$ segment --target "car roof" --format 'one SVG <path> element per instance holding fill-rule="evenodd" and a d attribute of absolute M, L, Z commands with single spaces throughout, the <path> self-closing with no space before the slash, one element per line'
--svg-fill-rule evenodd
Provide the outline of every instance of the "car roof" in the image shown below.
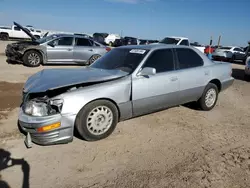
<path fill-rule="evenodd" d="M 59 37 L 74 37 L 83 38 L 90 39 L 88 37 L 77 34 L 68 34 L 61 33 L 57 34 L 51 34 L 56 36 Z"/>
<path fill-rule="evenodd" d="M 158 43 L 158 44 L 142 45 L 131 45 L 116 47 L 118 48 L 133 49 L 142 49 L 149 50 L 164 49 L 180 48 L 192 48 L 192 47 L 181 45 L 175 45 L 167 44 L 163 44 Z"/>
<path fill-rule="evenodd" d="M 188 40 L 189 39 L 185 37 L 175 36 L 167 36 L 164 38 L 177 38 L 183 40 L 184 39 Z"/>

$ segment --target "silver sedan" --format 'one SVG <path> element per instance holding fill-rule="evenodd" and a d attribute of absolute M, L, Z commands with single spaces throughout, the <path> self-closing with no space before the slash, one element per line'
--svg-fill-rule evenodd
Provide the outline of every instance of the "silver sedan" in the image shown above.
<path fill-rule="evenodd" d="M 213 62 L 197 49 L 185 46 L 169 45 L 143 45 L 141 46 L 126 46 L 115 48 L 99 59 L 89 67 L 77 69 L 54 69 L 44 70 L 35 74 L 28 79 L 24 87 L 23 94 L 23 102 L 20 109 L 19 118 L 20 128 L 27 133 L 26 142 L 27 146 L 31 147 L 31 141 L 44 145 L 71 142 L 73 138 L 75 128 L 84 139 L 90 141 L 99 140 L 105 138 L 111 134 L 119 121 L 154 112 L 178 105 L 194 101 L 198 103 L 201 109 L 207 111 L 213 109 L 218 98 L 218 94 L 230 86 L 234 80 L 231 76 L 232 70 L 231 64 L 217 62 Z"/>

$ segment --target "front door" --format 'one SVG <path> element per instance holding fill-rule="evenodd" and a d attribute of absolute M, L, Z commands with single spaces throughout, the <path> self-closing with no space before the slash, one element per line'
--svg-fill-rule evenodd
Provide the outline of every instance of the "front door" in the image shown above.
<path fill-rule="evenodd" d="M 50 63 L 56 62 L 65 63 L 71 63 L 73 60 L 73 37 L 61 37 L 49 42 L 53 45 L 51 47 L 48 43 L 47 48 L 47 61 Z"/>
<path fill-rule="evenodd" d="M 178 103 L 178 99 L 179 81 L 178 76 L 175 71 L 175 67 L 174 63 L 173 54 L 171 49 L 165 49 L 161 50 L 157 50 L 152 53 L 142 67 L 150 67 L 156 69 L 156 74 L 151 76 L 135 76 L 132 81 L 132 92 L 133 114 L 135 116 L 142 115 L 176 105 Z"/>

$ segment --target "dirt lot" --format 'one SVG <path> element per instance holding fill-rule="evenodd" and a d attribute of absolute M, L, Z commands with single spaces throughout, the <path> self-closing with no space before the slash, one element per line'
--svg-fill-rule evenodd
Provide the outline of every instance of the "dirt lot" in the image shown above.
<path fill-rule="evenodd" d="M 29 75 L 44 68 L 55 68 L 51 67 L 28 68 L 21 65 L 7 65 L 4 57 L 0 55 L 0 68 L 1 72 L 0 79 L 0 138 L 0 174 L 0 188 L 7 184 L 12 188 L 24 187 L 41 188 L 69 188 L 92 187 L 97 188 L 101 187 L 122 188 L 157 187 L 198 188 L 238 188 L 249 187 L 250 183 L 250 128 L 249 124 L 250 112 L 250 83 L 243 81 L 243 65 L 233 65 L 235 82 L 231 88 L 220 94 L 217 106 L 211 112 L 201 112 L 182 106 L 126 121 L 119 124 L 114 133 L 106 139 L 98 142 L 86 142 L 76 138 L 71 144 L 43 147 L 34 145 L 32 149 L 27 150 L 23 143 L 23 136 L 19 132 L 16 125 L 22 85 Z M 12 159 L 12 164 L 6 165 L 5 158 Z"/>

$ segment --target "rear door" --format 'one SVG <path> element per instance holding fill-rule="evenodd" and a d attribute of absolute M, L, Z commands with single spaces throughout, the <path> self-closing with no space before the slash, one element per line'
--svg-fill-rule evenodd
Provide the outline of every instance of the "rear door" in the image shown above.
<path fill-rule="evenodd" d="M 177 48 L 175 49 L 177 60 L 177 65 L 178 73 L 180 84 L 179 99 L 180 99 L 179 103 L 182 104 L 189 102 L 198 100 L 202 94 L 208 78 L 210 73 L 208 69 L 203 66 L 204 63 L 202 58 L 192 49 L 188 48 Z"/>
<path fill-rule="evenodd" d="M 64 36 L 64 37 L 57 38 L 50 42 L 49 43 L 53 46 L 47 45 L 47 61 L 51 63 L 55 62 L 68 63 L 72 63 L 73 61 L 73 37 Z"/>
<path fill-rule="evenodd" d="M 96 53 L 97 53 L 94 45 L 93 41 L 86 38 L 76 37 L 75 40 L 75 44 L 73 49 L 73 53 L 74 61 L 79 63 L 83 63 L 87 62 L 90 58 L 90 57 Z"/>
<path fill-rule="evenodd" d="M 136 116 L 152 112 L 172 106 L 177 105 L 178 101 L 179 82 L 178 75 L 175 70 L 174 58 L 172 49 L 163 49 L 152 52 L 142 67 L 150 67 L 156 69 L 156 74 L 151 76 L 135 76 L 132 81 L 132 90 L 133 112 L 135 116 Z"/>

